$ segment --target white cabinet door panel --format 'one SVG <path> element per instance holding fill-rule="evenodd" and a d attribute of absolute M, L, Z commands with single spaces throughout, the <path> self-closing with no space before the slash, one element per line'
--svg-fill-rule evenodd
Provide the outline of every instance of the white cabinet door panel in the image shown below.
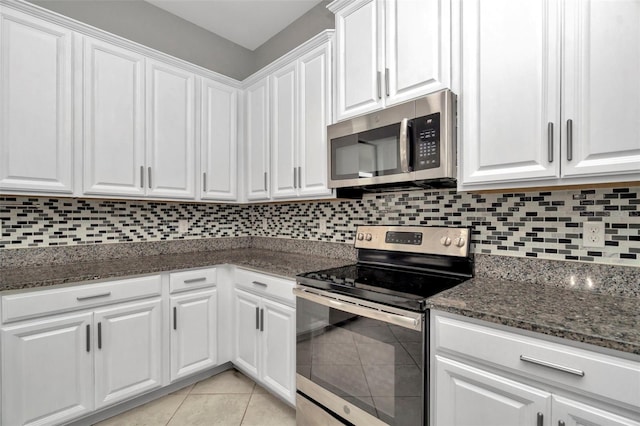
<path fill-rule="evenodd" d="M 155 299 L 96 311 L 94 317 L 95 331 L 94 336 L 96 391 L 95 398 L 97 409 L 132 397 L 138 394 L 161 386 L 161 357 L 162 353 L 161 336 L 161 299 Z"/>
<path fill-rule="evenodd" d="M 147 73 L 146 134 L 147 150 L 146 154 L 148 195 L 159 197 L 186 199 L 195 199 L 195 153 L 194 86 L 195 76 L 191 73 L 170 65 L 155 61 L 146 60 Z"/>
<path fill-rule="evenodd" d="M 640 1 L 566 0 L 565 5 L 565 53 L 563 90 L 563 126 L 568 126 L 568 120 L 572 120 L 572 142 L 562 156 L 562 176 L 569 177 L 627 174 L 627 180 L 640 180 L 640 77 Z"/>
<path fill-rule="evenodd" d="M 296 62 L 295 62 L 275 72 L 271 77 L 271 117 L 272 121 L 271 132 L 271 145 L 272 161 L 271 165 L 272 175 L 272 195 L 275 199 L 295 196 L 297 191 L 297 172 L 295 160 L 296 156 L 297 132 L 296 71 Z"/>
<path fill-rule="evenodd" d="M 614 408 L 611 412 L 599 409 L 577 401 L 559 396 L 554 395 L 553 399 L 552 414 L 553 412 L 552 425 L 581 426 L 640 426 L 640 421 L 627 418 L 618 414 Z"/>
<path fill-rule="evenodd" d="M 0 190 L 68 193 L 72 192 L 73 161 L 72 138 L 72 36 L 69 30 L 16 11 L 3 9 L 0 19 Z"/>
<path fill-rule="evenodd" d="M 440 425 L 455 426 L 472 425 L 477 426 L 537 426 L 538 412 L 545 416 L 551 411 L 551 394 L 465 364 L 436 355 L 435 360 L 436 391 L 433 397 L 435 401 L 435 412 L 436 424 Z"/>
<path fill-rule="evenodd" d="M 247 196 L 248 200 L 263 200 L 269 198 L 268 175 L 269 165 L 269 81 L 266 77 L 246 89 L 245 94 L 246 98 L 246 150 Z"/>
<path fill-rule="evenodd" d="M 304 196 L 329 195 L 332 191 L 327 187 L 328 180 L 326 126 L 330 123 L 331 111 L 330 103 L 331 71 L 331 46 L 327 45 L 304 56 L 299 61 L 299 113 L 298 162 L 299 166 L 298 181 L 299 195 Z"/>
<path fill-rule="evenodd" d="M 476 183 L 529 180 L 559 177 L 560 129 L 560 84 L 559 7 L 556 1 L 531 0 L 515 2 L 508 0 L 465 0 L 461 5 L 462 78 L 460 98 L 461 126 L 462 183 L 467 186 Z"/>
<path fill-rule="evenodd" d="M 382 77 L 378 60 L 382 53 L 380 36 L 378 32 L 379 15 L 381 7 L 378 0 L 358 0 L 336 14 L 337 72 L 337 119 L 343 119 L 381 108 L 383 104 L 382 95 Z"/>
<path fill-rule="evenodd" d="M 209 79 L 202 78 L 201 97 L 201 157 L 202 183 L 201 198 L 219 200 L 237 200 L 237 90 L 233 88 Z"/>
<path fill-rule="evenodd" d="M 263 298 L 263 315 L 262 347 L 263 351 L 262 358 L 262 379 L 267 386 L 293 404 L 295 404 L 295 332 L 296 322 L 295 309 Z"/>
<path fill-rule="evenodd" d="M 258 379 L 259 355 L 259 315 L 260 298 L 249 293 L 234 288 L 234 362 L 254 378 Z"/>
<path fill-rule="evenodd" d="M 92 373 L 94 348 L 87 336 L 91 336 L 92 313 L 86 313 L 48 318 L 2 328 L 2 425 L 50 424 L 59 424 L 89 412 L 94 409 L 93 392 L 94 385 Z"/>
<path fill-rule="evenodd" d="M 89 194 L 144 196 L 145 192 L 144 147 L 144 88 L 143 83 L 144 57 L 128 50 L 97 40 L 86 37 L 84 41 L 84 112 L 83 193 Z"/>
<path fill-rule="evenodd" d="M 217 361 L 217 293 L 215 288 L 204 292 L 199 292 L 171 298 L 172 317 L 171 350 L 171 381 L 175 380 L 216 365 Z"/>

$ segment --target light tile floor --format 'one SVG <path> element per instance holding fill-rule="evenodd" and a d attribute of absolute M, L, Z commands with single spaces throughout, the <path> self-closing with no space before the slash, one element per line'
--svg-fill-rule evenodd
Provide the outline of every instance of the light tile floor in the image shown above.
<path fill-rule="evenodd" d="M 295 410 L 270 394 L 241 373 L 232 369 L 131 410 L 96 424 L 96 426 L 187 426 L 212 425 L 235 426 L 295 426 Z"/>

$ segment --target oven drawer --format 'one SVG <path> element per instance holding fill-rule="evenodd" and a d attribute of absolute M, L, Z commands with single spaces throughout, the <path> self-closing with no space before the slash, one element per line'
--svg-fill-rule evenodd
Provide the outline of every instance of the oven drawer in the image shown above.
<path fill-rule="evenodd" d="M 463 357 L 472 359 L 528 376 L 536 380 L 573 389 L 636 406 L 640 400 L 640 363 L 562 344 L 551 342 L 451 318 L 436 315 L 433 326 L 437 352 L 453 353 Z"/>
<path fill-rule="evenodd" d="M 344 423 L 340 421 L 312 401 L 297 393 L 296 398 L 296 425 L 317 426 L 344 426 Z"/>
<path fill-rule="evenodd" d="M 255 272 L 239 268 L 235 269 L 235 282 L 239 288 L 247 289 L 253 292 L 285 301 L 291 305 L 295 304 L 295 298 L 293 294 L 293 289 L 295 281 Z"/>

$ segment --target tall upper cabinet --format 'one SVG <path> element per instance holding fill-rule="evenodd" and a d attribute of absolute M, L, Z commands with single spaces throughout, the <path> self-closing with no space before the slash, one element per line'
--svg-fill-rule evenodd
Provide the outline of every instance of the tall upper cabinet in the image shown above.
<path fill-rule="evenodd" d="M 15 10 L 0 7 L 0 188 L 12 191 L 22 191 L 71 194 L 73 190 L 72 87 L 72 32 L 60 26 Z"/>
<path fill-rule="evenodd" d="M 336 0 L 327 6 L 336 16 L 336 119 L 341 120 L 421 96 L 450 86 L 451 42 L 450 31 L 451 13 L 450 0 Z"/>
<path fill-rule="evenodd" d="M 471 190 L 640 180 L 640 66 L 640 1 L 574 0 L 531 0 L 515 2 L 507 0 L 465 0 L 454 3 L 454 21 L 460 26 L 453 31 L 460 34 L 460 84 L 459 109 L 461 126 L 459 131 L 461 171 L 459 189 Z"/>

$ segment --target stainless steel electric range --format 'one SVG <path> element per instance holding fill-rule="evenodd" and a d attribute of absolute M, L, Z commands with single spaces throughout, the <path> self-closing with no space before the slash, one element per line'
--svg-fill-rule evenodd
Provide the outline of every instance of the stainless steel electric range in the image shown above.
<path fill-rule="evenodd" d="M 427 298 L 461 283 L 472 277 L 473 260 L 469 250 L 470 230 L 465 228 L 398 226 L 362 226 L 357 229 L 355 246 L 358 250 L 357 264 L 298 275 L 296 288 L 297 334 L 297 425 L 423 425 L 428 424 L 428 329 Z"/>

